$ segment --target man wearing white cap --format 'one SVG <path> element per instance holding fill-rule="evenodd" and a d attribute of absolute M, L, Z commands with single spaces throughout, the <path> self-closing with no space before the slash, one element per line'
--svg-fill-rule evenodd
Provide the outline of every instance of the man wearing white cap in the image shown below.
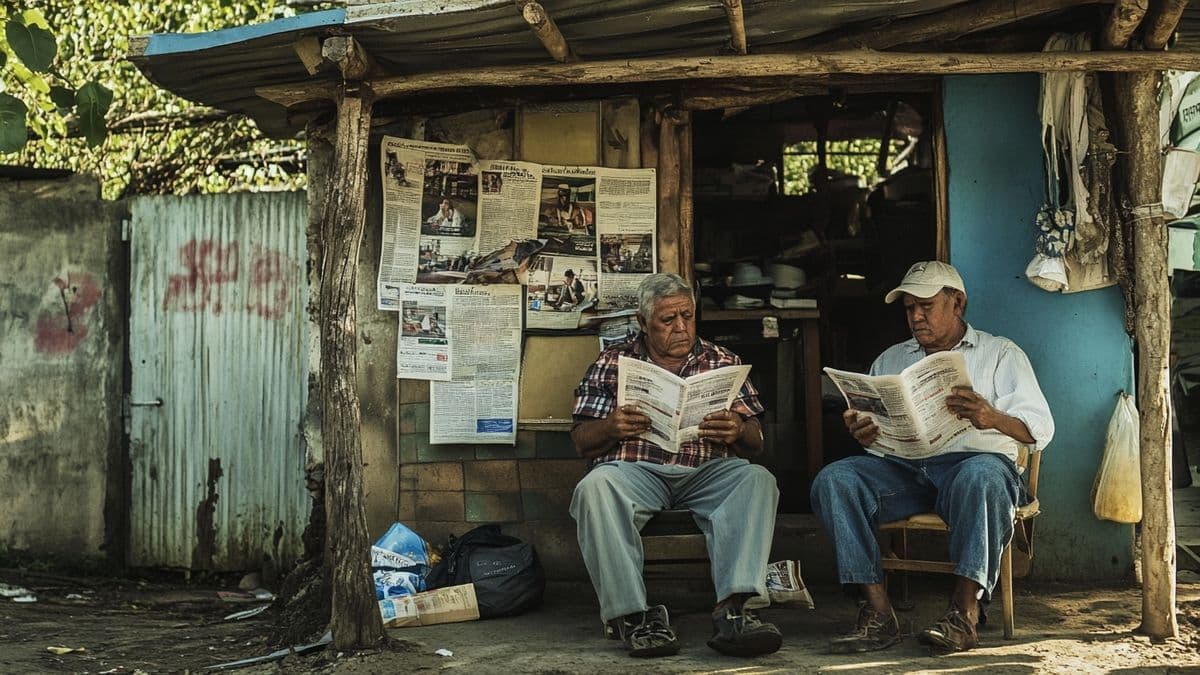
<path fill-rule="evenodd" d="M 900 284 L 885 296 L 886 303 L 902 300 L 913 339 L 889 347 L 872 364 L 870 375 L 895 374 L 930 354 L 950 350 L 962 352 L 974 388 L 957 387 L 946 400 L 946 407 L 960 418 L 969 420 L 975 429 L 952 441 L 940 454 L 921 460 L 907 460 L 872 449 L 880 430 L 870 418 L 849 410 L 843 415 L 848 430 L 870 454 L 843 459 L 825 467 L 815 478 L 811 493 L 813 509 L 833 541 L 840 582 L 859 587 L 862 599 L 855 630 L 830 642 L 830 650 L 838 654 L 887 648 L 902 640 L 899 626 L 885 589 L 879 549 L 873 531 L 876 525 L 933 510 L 948 523 L 950 557 L 958 574 L 949 609 L 939 621 L 919 634 L 919 639 L 941 651 L 962 651 L 976 646 L 980 596 L 992 590 L 998 578 L 1001 553 L 1013 534 L 1013 518 L 1023 490 L 1015 460 L 1020 446 L 1043 447 L 1051 441 L 1055 425 L 1028 358 L 1013 341 L 979 331 L 964 320 L 968 300 L 960 274 L 950 265 L 936 261 L 914 263 Z"/>

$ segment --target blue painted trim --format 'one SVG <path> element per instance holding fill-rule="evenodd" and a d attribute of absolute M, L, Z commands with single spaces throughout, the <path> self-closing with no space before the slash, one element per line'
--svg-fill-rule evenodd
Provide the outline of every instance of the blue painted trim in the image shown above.
<path fill-rule="evenodd" d="M 258 24 L 236 27 L 201 33 L 167 33 L 151 35 L 143 56 L 150 57 L 195 52 L 282 34 L 329 26 L 343 25 L 347 13 L 345 9 L 332 9 L 318 12 L 314 12 Z"/>

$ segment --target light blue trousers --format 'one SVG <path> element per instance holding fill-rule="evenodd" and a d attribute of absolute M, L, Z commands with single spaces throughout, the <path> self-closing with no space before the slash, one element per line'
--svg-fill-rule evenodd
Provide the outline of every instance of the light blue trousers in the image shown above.
<path fill-rule="evenodd" d="M 1014 463 L 1003 455 L 987 453 L 952 453 L 921 460 L 906 460 L 892 457 L 854 456 L 829 464 L 818 474 L 810 491 L 813 508 L 833 542 L 840 581 L 845 584 L 871 584 L 883 582 L 879 547 L 873 531 L 877 525 L 925 512 L 935 511 L 949 526 L 949 554 L 958 575 L 973 580 L 990 593 L 998 579 L 1001 554 L 1012 536 L 1015 510 L 1024 489 Z"/>
<path fill-rule="evenodd" d="M 689 509 L 706 540 L 718 602 L 735 593 L 765 594 L 765 573 L 772 541 L 779 493 L 772 473 L 741 458 L 718 458 L 694 468 L 642 462 L 611 461 L 594 466 L 576 486 L 570 510 L 577 523 L 577 535 L 584 561 L 599 599 L 602 621 L 647 610 L 646 592 L 642 576 L 644 559 L 640 531 L 655 513 L 668 509 Z"/>

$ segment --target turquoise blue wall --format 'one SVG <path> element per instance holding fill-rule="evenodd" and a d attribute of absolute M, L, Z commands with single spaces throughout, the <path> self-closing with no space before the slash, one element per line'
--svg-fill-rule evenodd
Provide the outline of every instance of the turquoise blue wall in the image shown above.
<path fill-rule="evenodd" d="M 1043 455 L 1039 494 L 1043 508 L 1034 542 L 1034 575 L 1044 579 L 1090 579 L 1123 577 L 1130 567 L 1132 527 L 1095 519 L 1090 509 L 1090 489 L 1103 449 L 1106 426 L 1121 388 L 1131 391 L 1132 365 L 1130 342 L 1122 328 L 1122 297 L 1116 288 L 1067 295 L 1046 293 L 1026 281 L 1022 272 L 1032 254 L 1033 218 L 1042 203 L 1043 166 L 1039 141 L 1038 75 L 952 77 L 944 80 L 944 108 L 949 164 L 950 259 L 963 275 L 969 294 L 968 320 L 977 328 L 1014 339 L 1029 355 L 1056 420 L 1056 436 Z"/>

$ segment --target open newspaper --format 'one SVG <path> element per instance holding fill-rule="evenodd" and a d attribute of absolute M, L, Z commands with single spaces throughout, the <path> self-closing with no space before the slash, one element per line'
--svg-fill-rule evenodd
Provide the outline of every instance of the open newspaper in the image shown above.
<path fill-rule="evenodd" d="M 969 421 L 957 418 L 944 403 L 954 387 L 970 387 L 971 383 L 962 354 L 954 351 L 944 351 L 927 356 L 896 375 L 871 376 L 828 368 L 823 368 L 844 396 L 849 408 L 872 418 L 880 430 L 879 438 L 870 449 L 911 459 L 920 459 L 939 454 L 952 440 L 973 429 Z"/>
<path fill-rule="evenodd" d="M 710 413 L 728 409 L 736 398 L 751 369 L 749 365 L 727 366 L 691 376 L 685 379 L 649 362 L 623 356 L 618 359 L 618 379 L 617 406 L 635 404 L 651 421 L 651 428 L 639 436 L 673 453 L 678 453 L 682 444 L 698 439 L 700 422 Z"/>

